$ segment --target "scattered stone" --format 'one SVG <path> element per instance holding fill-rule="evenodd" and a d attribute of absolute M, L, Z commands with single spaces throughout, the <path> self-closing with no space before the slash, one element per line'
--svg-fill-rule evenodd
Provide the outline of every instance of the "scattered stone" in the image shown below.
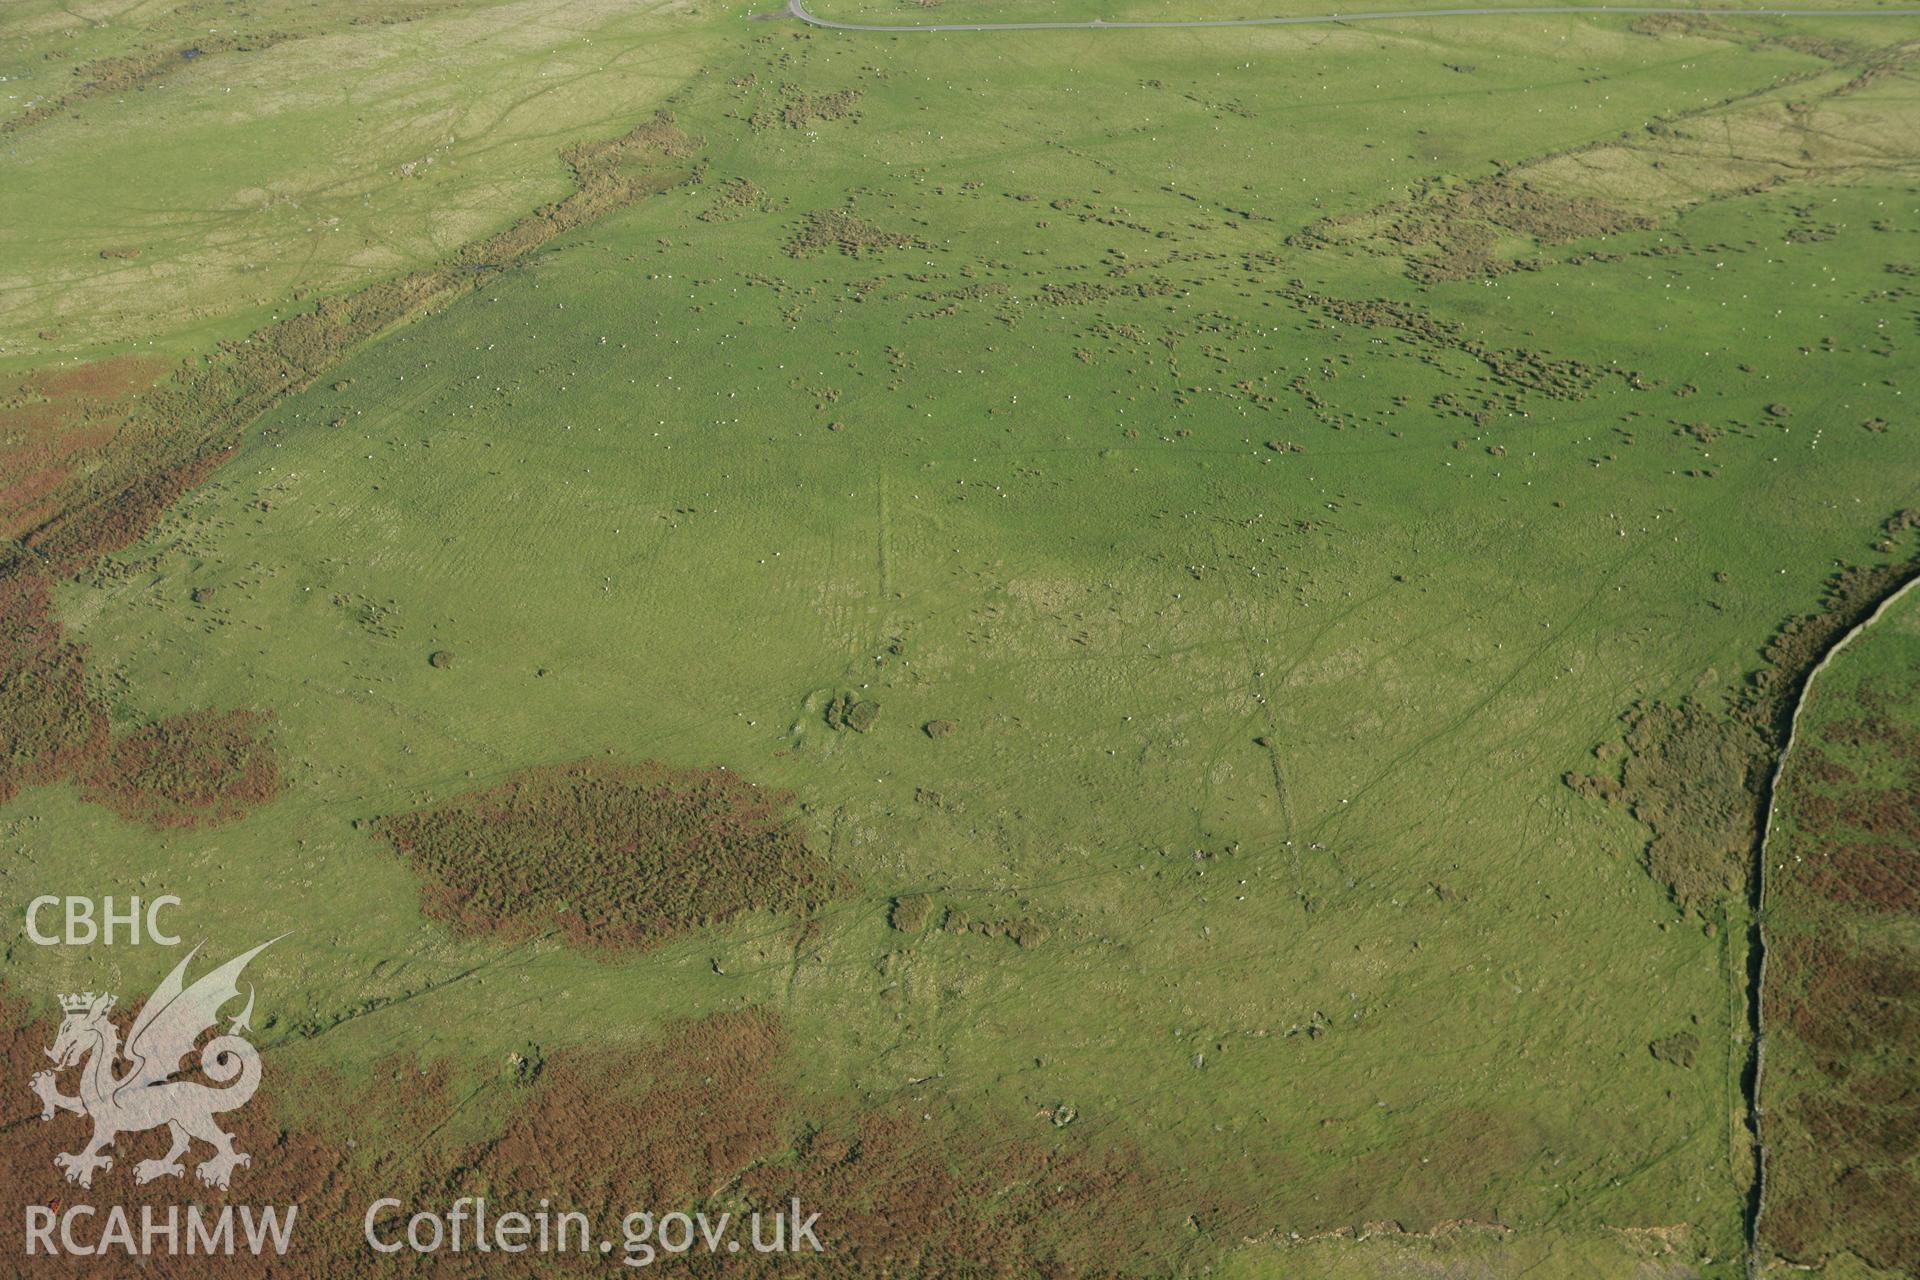
<path fill-rule="evenodd" d="M 897 931 L 917 933 L 924 929 L 933 914 L 933 902 L 926 894 L 896 896 L 892 901 L 888 919 L 889 925 Z"/>
<path fill-rule="evenodd" d="M 843 255 L 858 258 L 889 250 L 932 247 L 926 241 L 914 236 L 886 231 L 844 209 L 814 211 L 804 217 L 783 250 L 793 258 L 806 258 L 828 250 L 836 250 Z"/>
<path fill-rule="evenodd" d="M 1584 798 L 1612 801 L 1619 800 L 1624 793 L 1619 779 L 1569 771 L 1563 778 L 1565 785 Z"/>
<path fill-rule="evenodd" d="M 1692 1032 L 1682 1032 L 1652 1041 L 1649 1046 L 1652 1056 L 1657 1060 L 1689 1069 L 1693 1068 L 1699 1047 L 1698 1037 Z"/>
<path fill-rule="evenodd" d="M 1030 919 L 1023 919 L 1000 926 L 1004 934 L 1022 948 L 1028 948 L 1040 945 L 1050 936 L 1050 931 L 1044 924 Z"/>
<path fill-rule="evenodd" d="M 877 702 L 858 699 L 851 692 L 842 692 L 834 697 L 825 708 L 823 718 L 828 726 L 837 729 L 849 729 L 864 733 L 871 729 L 878 718 L 880 707 Z"/>
<path fill-rule="evenodd" d="M 749 119 L 749 125 L 756 130 L 784 127 L 797 130 L 809 130 L 818 123 L 858 117 L 857 106 L 863 95 L 859 89 L 847 89 L 815 95 L 808 94 L 790 86 L 785 91 L 783 100 L 773 107 L 755 112 Z"/>

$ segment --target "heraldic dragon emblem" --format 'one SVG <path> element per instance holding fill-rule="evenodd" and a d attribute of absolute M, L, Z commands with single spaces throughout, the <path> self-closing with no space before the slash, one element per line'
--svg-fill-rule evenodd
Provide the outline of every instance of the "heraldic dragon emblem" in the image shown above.
<path fill-rule="evenodd" d="M 246 1005 L 231 1021 L 225 1034 L 214 1035 L 199 1051 L 199 1071 L 215 1085 L 180 1078 L 184 1061 L 208 1030 L 215 1028 L 222 1007 L 239 996 L 238 979 L 247 964 L 276 939 L 241 954 L 186 987 L 183 978 L 198 946 L 165 977 L 134 1019 L 122 1049 L 119 1029 L 109 1017 L 116 998 L 91 992 L 60 997 L 65 1015 L 52 1047 L 46 1051 L 56 1069 L 35 1073 L 30 1086 L 41 1101 L 43 1122 L 63 1111 L 84 1115 L 95 1124 L 91 1140 L 79 1151 L 54 1157 L 69 1182 L 90 1188 L 95 1172 L 112 1170 L 113 1158 L 105 1153 L 120 1135 L 166 1126 L 172 1145 L 163 1158 L 141 1160 L 135 1167 L 136 1183 L 185 1175 L 181 1159 L 196 1139 L 213 1147 L 214 1154 L 196 1167 L 198 1180 L 209 1187 L 226 1188 L 236 1167 L 248 1165 L 251 1157 L 234 1149 L 232 1136 L 216 1126 L 214 1116 L 240 1108 L 253 1097 L 261 1076 L 261 1055 L 242 1033 L 249 1032 L 255 997 L 249 986 Z M 79 1092 L 71 1096 L 59 1092 L 57 1073 L 80 1066 Z M 131 1065 L 116 1073 L 122 1056 Z"/>

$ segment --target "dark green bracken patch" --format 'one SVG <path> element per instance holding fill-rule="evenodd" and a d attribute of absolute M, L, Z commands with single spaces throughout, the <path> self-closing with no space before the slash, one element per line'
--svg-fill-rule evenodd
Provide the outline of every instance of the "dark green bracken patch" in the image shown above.
<path fill-rule="evenodd" d="M 1635 705 L 1623 717 L 1623 743 L 1603 745 L 1595 754 L 1620 761 L 1614 774 L 1567 773 L 1565 783 L 1581 795 L 1624 804 L 1651 832 L 1645 855 L 1648 872 L 1667 886 L 1681 907 L 1708 912 L 1713 902 L 1744 885 L 1758 820 L 1770 744 L 1764 734 L 1747 721 L 1713 712 L 1690 698 L 1678 704 L 1652 703 Z"/>
<path fill-rule="evenodd" d="M 577 945 L 599 948 L 648 948 L 687 931 L 760 911 L 801 912 L 831 896 L 837 879 L 809 849 L 796 821 L 787 816 L 791 795 L 763 790 L 725 769 L 678 769 L 657 763 L 623 764 L 584 761 L 526 770 L 493 787 L 456 798 L 443 806 L 381 820 L 377 830 L 425 878 L 424 910 L 461 933 L 523 938 L 554 927 Z"/>
<path fill-rule="evenodd" d="M 1646 854 L 1648 871 L 1668 886 L 1681 906 L 1701 909 L 1744 884 L 1764 782 L 1768 745 L 1763 735 L 1749 725 L 1713 714 L 1689 699 L 1677 705 L 1654 704 L 1634 709 L 1626 719 L 1626 753 L 1621 776 L 1622 793 L 1633 813 L 1652 832 Z"/>

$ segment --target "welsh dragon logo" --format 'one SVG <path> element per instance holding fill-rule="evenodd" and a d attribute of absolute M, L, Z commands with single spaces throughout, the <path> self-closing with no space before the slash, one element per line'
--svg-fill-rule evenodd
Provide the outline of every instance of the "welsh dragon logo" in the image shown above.
<path fill-rule="evenodd" d="M 91 993 L 60 997 L 65 1016 L 48 1054 L 56 1068 L 34 1074 L 30 1085 L 41 1101 L 43 1122 L 63 1111 L 89 1116 L 95 1125 L 91 1140 L 79 1151 L 54 1157 L 69 1182 L 90 1188 L 95 1172 L 112 1170 L 113 1158 L 105 1153 L 120 1135 L 166 1126 L 172 1143 L 164 1158 L 141 1160 L 134 1169 L 137 1184 L 185 1174 L 182 1159 L 195 1139 L 211 1146 L 214 1154 L 195 1168 L 200 1183 L 226 1189 L 235 1168 L 250 1164 L 250 1156 L 234 1149 L 232 1136 L 216 1126 L 214 1116 L 243 1107 L 254 1095 L 262 1073 L 259 1052 L 241 1033 L 249 1032 L 255 997 L 250 986 L 245 1007 L 199 1051 L 198 1064 L 205 1077 L 221 1087 L 176 1078 L 205 1031 L 215 1028 L 222 1008 L 240 995 L 237 982 L 245 966 L 276 939 L 243 953 L 187 986 L 183 978 L 198 946 L 170 972 L 142 1007 L 121 1047 L 119 1029 L 109 1018 L 116 997 Z M 75 1066 L 81 1066 L 78 1093 L 71 1096 L 59 1092 L 57 1074 Z M 115 1074 L 122 1056 L 130 1065 L 123 1073 Z"/>

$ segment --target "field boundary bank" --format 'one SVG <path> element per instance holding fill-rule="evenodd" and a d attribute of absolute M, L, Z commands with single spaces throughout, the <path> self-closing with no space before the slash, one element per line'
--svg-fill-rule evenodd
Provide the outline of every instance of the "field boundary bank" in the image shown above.
<path fill-rule="evenodd" d="M 1777 756 L 1767 783 L 1761 830 L 1756 850 L 1752 944 L 1756 957 L 1750 991 L 1751 1024 L 1753 1032 L 1752 1091 L 1748 1104 L 1752 1118 L 1754 1149 L 1754 1180 L 1749 1211 L 1746 1272 L 1750 1280 L 1761 1277 L 1760 1224 L 1765 1210 L 1766 1150 L 1762 1133 L 1765 1032 L 1763 1001 L 1766 963 L 1765 928 L 1766 871 L 1768 852 L 1774 828 L 1779 786 L 1796 741 L 1801 715 L 1811 698 L 1816 683 L 1831 661 L 1920 584 L 1920 570 L 1915 570 L 1904 582 L 1881 600 L 1867 615 L 1836 638 L 1808 672 L 1796 696 L 1789 718 L 1786 738 Z"/>
<path fill-rule="evenodd" d="M 975 31 L 1125 29 L 1205 29 L 1512 15 L 1585 15 L 1744 17 L 1920 17 L 1920 8 L 1846 9 L 1817 8 L 1637 7 L 1602 5 L 1497 7 L 1378 11 L 1311 15 L 1182 20 L 1108 20 L 915 24 L 883 24 L 847 22 L 817 17 L 805 8 L 803 0 L 787 0 L 787 14 L 809 25 L 830 30 L 882 33 L 921 33 Z"/>

